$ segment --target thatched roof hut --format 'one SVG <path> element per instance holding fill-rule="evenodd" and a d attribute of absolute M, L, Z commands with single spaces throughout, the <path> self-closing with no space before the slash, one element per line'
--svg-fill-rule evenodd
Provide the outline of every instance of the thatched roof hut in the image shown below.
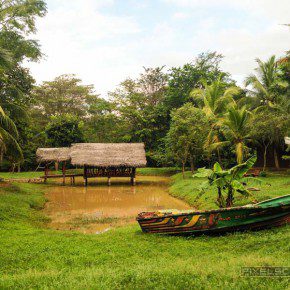
<path fill-rule="evenodd" d="M 78 143 L 72 145 L 70 153 L 71 159 L 71 163 L 74 165 L 85 166 L 83 165 L 98 167 L 142 167 L 146 166 L 146 159 L 144 145 L 143 143 Z"/>
<path fill-rule="evenodd" d="M 63 147 L 61 148 L 38 148 L 36 152 L 37 160 L 40 162 L 44 162 L 55 161 L 59 162 L 66 161 L 70 160 L 70 150 L 72 150 L 68 147 Z"/>

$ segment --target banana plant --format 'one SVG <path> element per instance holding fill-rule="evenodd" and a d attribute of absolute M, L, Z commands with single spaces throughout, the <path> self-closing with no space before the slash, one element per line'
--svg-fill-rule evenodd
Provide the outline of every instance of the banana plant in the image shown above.
<path fill-rule="evenodd" d="M 214 164 L 213 169 L 209 169 L 203 168 L 198 169 L 197 173 L 192 176 L 195 178 L 206 178 L 208 179 L 199 186 L 200 192 L 197 198 L 204 194 L 208 188 L 212 186 L 216 187 L 217 191 L 217 199 L 216 203 L 220 208 L 229 207 L 233 206 L 234 197 L 235 193 L 241 194 L 247 197 L 251 194 L 245 187 L 244 184 L 253 179 L 250 177 L 244 178 L 245 173 L 253 166 L 257 159 L 258 158 L 254 155 L 245 162 L 237 165 L 227 170 L 223 170 L 220 164 L 217 162 Z M 255 182 L 262 182 L 256 178 L 255 178 Z"/>

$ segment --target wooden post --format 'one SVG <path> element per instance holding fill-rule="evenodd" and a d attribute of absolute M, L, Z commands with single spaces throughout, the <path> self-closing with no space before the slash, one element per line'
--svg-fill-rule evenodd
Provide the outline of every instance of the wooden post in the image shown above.
<path fill-rule="evenodd" d="M 85 164 L 84 169 L 84 185 L 87 186 L 88 185 L 87 174 L 87 167 Z"/>
<path fill-rule="evenodd" d="M 109 179 L 112 177 L 108 176 L 108 186 L 112 185 L 111 184 L 111 180 Z"/>
<path fill-rule="evenodd" d="M 48 165 L 46 161 L 45 166 L 45 170 L 44 174 L 45 174 L 44 180 L 45 184 L 47 181 L 48 169 Z"/>
<path fill-rule="evenodd" d="M 131 183 L 132 186 L 135 186 L 136 184 L 135 175 L 136 177 L 136 169 L 134 168 L 132 168 Z"/>
<path fill-rule="evenodd" d="M 66 161 L 63 161 L 62 168 L 63 181 L 63 185 L 65 185 L 65 179 L 66 165 Z"/>

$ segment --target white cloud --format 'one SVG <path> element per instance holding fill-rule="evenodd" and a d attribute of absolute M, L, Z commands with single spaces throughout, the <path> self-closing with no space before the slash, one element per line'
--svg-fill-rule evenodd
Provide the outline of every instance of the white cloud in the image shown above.
<path fill-rule="evenodd" d="M 161 0 L 165 3 L 175 5 L 179 7 L 190 8 L 205 7 L 203 8 L 214 7 L 218 7 L 223 8 L 234 7 L 245 10 L 251 13 L 258 15 L 267 15 L 268 17 L 277 19 L 288 22 L 290 21 L 289 16 L 289 0 L 229 0 Z"/>
<path fill-rule="evenodd" d="M 290 31 L 279 25 L 273 25 L 258 34 L 242 28 L 240 29 L 224 29 L 217 32 L 210 32 L 207 30 L 202 30 L 196 35 L 192 41 L 192 46 L 199 51 L 204 51 L 204 48 L 222 53 L 225 57 L 222 63 L 223 69 L 230 72 L 237 80 L 238 78 L 240 84 L 246 75 L 250 74 L 257 65 L 255 59 L 259 58 L 263 60 L 267 60 L 272 55 L 282 56 L 289 48 L 290 40 Z"/>
<path fill-rule="evenodd" d="M 37 82 L 52 79 L 60 74 L 69 73 L 75 73 L 87 84 L 94 84 L 97 92 L 101 92 L 103 96 L 110 90 L 127 77 L 136 77 L 141 70 L 143 66 L 178 66 L 190 61 L 200 52 L 216 50 L 226 56 L 222 67 L 232 73 L 234 77 L 241 80 L 254 69 L 256 57 L 264 59 L 273 54 L 281 55 L 284 51 L 290 48 L 290 29 L 278 23 L 290 22 L 288 13 L 290 6 L 290 1 L 278 0 L 274 1 L 222 0 L 217 1 L 183 0 L 162 0 L 164 10 L 168 7 L 178 7 L 171 18 L 147 19 L 145 15 L 129 13 L 118 13 L 113 9 L 115 0 L 76 0 L 68 2 L 67 0 L 49 0 L 49 11 L 46 17 L 38 21 L 38 32 L 36 36 L 42 46 L 42 51 L 48 56 L 39 63 L 28 63 Z M 247 25 L 236 25 L 234 28 L 220 25 L 224 19 L 218 19 L 216 14 L 211 12 L 197 19 L 190 14 L 200 7 L 207 9 L 211 7 L 224 7 L 240 8 L 245 12 Z M 126 4 L 137 3 L 141 13 L 150 6 L 148 1 L 136 1 L 130 0 Z M 256 24 L 262 20 L 267 24 L 256 29 Z M 186 21 L 194 26 L 186 26 Z M 164 11 L 158 11 L 161 16 Z M 234 15 L 228 15 L 233 19 Z"/>
<path fill-rule="evenodd" d="M 189 16 L 189 14 L 184 12 L 177 12 L 173 14 L 173 18 L 176 19 L 187 19 Z"/>
<path fill-rule="evenodd" d="M 126 17 L 106 15 L 99 12 L 100 5 L 107 5 L 112 4 L 112 1 L 86 1 L 86 5 L 83 1 L 72 1 L 73 5 L 68 9 L 67 5 L 60 5 L 55 9 L 48 11 L 48 15 L 44 18 L 39 20 L 37 25 L 38 29 L 37 38 L 42 46 L 42 50 L 46 56 L 40 63 L 32 63 L 28 65 L 38 82 L 51 79 L 61 74 L 68 73 L 75 73 L 87 83 L 92 83 L 96 85 L 96 90 L 104 94 L 112 84 L 119 82 L 122 74 L 126 73 L 126 66 L 130 67 L 130 61 L 124 61 L 128 56 L 128 49 L 123 44 L 115 44 L 114 40 L 119 37 L 128 37 L 137 34 L 141 31 L 137 22 L 131 17 Z M 123 65 L 123 73 L 120 70 Z"/>

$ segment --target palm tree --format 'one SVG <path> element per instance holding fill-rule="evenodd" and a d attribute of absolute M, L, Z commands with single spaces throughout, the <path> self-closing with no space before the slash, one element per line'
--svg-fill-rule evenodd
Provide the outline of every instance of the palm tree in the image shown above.
<path fill-rule="evenodd" d="M 193 98 L 202 108 L 206 115 L 209 121 L 211 129 L 209 133 L 204 147 L 210 151 L 216 150 L 220 164 L 221 163 L 220 150 L 225 143 L 221 141 L 222 134 L 221 129 L 222 119 L 228 105 L 235 103 L 233 96 L 240 92 L 240 88 L 233 86 L 226 88 L 226 84 L 222 80 L 222 76 L 221 76 L 210 85 L 204 84 L 204 89 L 194 89 L 190 94 L 191 98 Z"/>
<path fill-rule="evenodd" d="M 255 69 L 258 75 L 251 75 L 246 78 L 245 83 L 246 87 L 252 86 L 252 89 L 248 91 L 250 95 L 254 97 L 258 102 L 258 107 L 262 107 L 265 106 L 271 108 L 277 108 L 278 104 L 282 101 L 282 97 L 280 91 L 287 88 L 288 84 L 281 79 L 279 67 L 274 55 L 267 60 L 269 61 L 264 62 L 257 58 L 258 67 Z"/>
<path fill-rule="evenodd" d="M 249 90 L 249 95 L 256 100 L 256 108 L 254 112 L 263 110 L 265 113 L 270 111 L 277 112 L 280 114 L 288 115 L 290 108 L 290 102 L 289 98 L 286 92 L 288 88 L 289 91 L 289 85 L 287 81 L 282 79 L 282 74 L 281 65 L 287 65 L 289 61 L 289 57 L 276 61 L 275 56 L 271 56 L 266 62 L 263 62 L 259 59 L 257 59 L 258 66 L 256 69 L 257 75 L 251 75 L 246 79 L 245 84 L 247 86 L 251 86 L 251 90 Z M 274 159 L 276 168 L 279 168 L 279 161 L 277 151 L 277 146 L 280 146 L 281 140 L 276 140 L 273 145 Z"/>
<path fill-rule="evenodd" d="M 8 152 L 10 157 L 14 162 L 18 162 L 22 160 L 23 158 L 22 151 L 17 141 L 18 135 L 18 131 L 15 124 L 10 118 L 4 111 L 1 105 L 0 107 L 0 163 L 3 159 L 3 157 L 4 153 Z"/>
<path fill-rule="evenodd" d="M 5 112 L 6 109 L 11 112 L 13 112 L 20 117 L 22 116 L 26 118 L 27 115 L 23 108 L 17 105 L 13 104 L 8 101 L 2 96 L 0 103 L 0 162 L 2 162 L 4 153 L 6 153 L 14 163 L 21 161 L 23 158 L 22 151 L 17 141 L 18 135 L 18 131 L 15 124 L 11 118 Z M 12 60 L 10 52 L 0 47 L 0 79 L 5 81 L 5 73 L 4 75 L 5 70 L 9 69 L 12 63 Z"/>
<path fill-rule="evenodd" d="M 248 128 L 249 128 L 250 117 L 251 115 L 249 111 L 247 111 L 245 106 L 239 109 L 237 106 L 230 106 L 226 115 L 226 117 L 222 122 L 222 130 L 227 140 L 228 141 L 221 142 L 221 146 L 225 145 L 234 144 L 235 146 L 236 159 L 238 164 L 243 163 L 244 155 L 248 147 L 245 145 L 250 141 L 251 141 Z"/>
<path fill-rule="evenodd" d="M 212 117 L 214 118 L 218 117 L 226 111 L 226 108 L 229 104 L 234 102 L 233 96 L 239 93 L 240 89 L 235 86 L 233 86 L 226 88 L 226 84 L 222 80 L 221 76 L 210 85 L 204 84 L 204 89 L 195 89 L 191 91 L 190 96 L 199 103 L 208 117 Z"/>

